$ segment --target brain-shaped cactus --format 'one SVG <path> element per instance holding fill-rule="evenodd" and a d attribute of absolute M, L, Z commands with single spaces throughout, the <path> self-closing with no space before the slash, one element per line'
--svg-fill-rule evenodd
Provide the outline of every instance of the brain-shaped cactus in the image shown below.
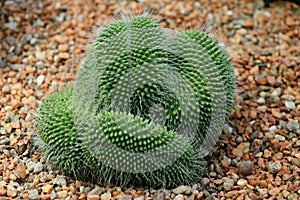
<path fill-rule="evenodd" d="M 190 183 L 199 179 L 205 170 L 205 161 L 203 157 L 214 147 L 226 119 L 232 108 L 234 91 L 235 87 L 233 70 L 227 54 L 216 41 L 203 32 L 194 30 L 179 32 L 171 36 L 152 19 L 144 16 L 131 18 L 124 17 L 104 28 L 97 37 L 80 69 L 75 85 L 54 94 L 44 101 L 38 112 L 35 124 L 40 141 L 40 145 L 48 159 L 60 169 L 77 178 L 84 180 L 122 185 L 165 186 L 173 186 Z"/>

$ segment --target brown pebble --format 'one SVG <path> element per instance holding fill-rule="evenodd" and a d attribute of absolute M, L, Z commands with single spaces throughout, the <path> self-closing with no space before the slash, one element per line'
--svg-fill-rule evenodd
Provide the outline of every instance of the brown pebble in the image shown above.
<path fill-rule="evenodd" d="M 257 111 L 255 110 L 250 110 L 249 113 L 249 117 L 252 119 L 256 119 L 257 117 Z"/>
<path fill-rule="evenodd" d="M 89 200 L 99 200 L 100 199 L 99 195 L 88 195 L 87 198 Z"/>
<path fill-rule="evenodd" d="M 82 193 L 78 198 L 78 200 L 82 200 L 86 199 L 87 195 L 84 193 Z"/>
<path fill-rule="evenodd" d="M 58 51 L 60 52 L 64 52 L 68 51 L 69 47 L 68 44 L 60 44 L 58 47 Z"/>
<path fill-rule="evenodd" d="M 69 59 L 70 57 L 71 56 L 67 53 L 65 52 L 61 52 L 58 54 L 58 58 L 61 59 Z"/>
<path fill-rule="evenodd" d="M 14 187 L 10 185 L 8 185 L 7 188 L 7 196 L 12 197 L 16 197 L 17 195 L 17 189 Z"/>
<path fill-rule="evenodd" d="M 54 189 L 52 185 L 48 184 L 43 187 L 43 192 L 47 194 L 50 194 L 53 190 Z"/>
<path fill-rule="evenodd" d="M 268 187 L 268 183 L 264 180 L 260 180 L 259 185 L 264 188 L 267 188 Z"/>
<path fill-rule="evenodd" d="M 7 190 L 3 187 L 5 186 L 0 185 L 0 196 L 6 196 Z"/>
<path fill-rule="evenodd" d="M 269 190 L 269 194 L 272 196 L 276 196 L 280 193 L 280 189 L 276 187 L 273 187 L 273 188 Z"/>
<path fill-rule="evenodd" d="M 21 105 L 21 104 L 20 100 L 16 99 L 12 99 L 11 101 L 11 105 L 13 109 L 16 109 L 20 107 Z"/>
<path fill-rule="evenodd" d="M 23 163 L 19 163 L 15 169 L 15 173 L 17 176 L 18 177 L 21 179 L 27 178 L 26 177 L 26 169 L 27 169 L 25 164 Z"/>
<path fill-rule="evenodd" d="M 247 176 L 248 183 L 252 186 L 257 186 L 255 185 L 259 184 L 259 180 L 258 176 L 254 175 L 251 175 Z"/>
<path fill-rule="evenodd" d="M 68 196 L 68 192 L 64 190 L 62 191 L 57 192 L 58 198 L 60 199 L 64 199 Z"/>
<path fill-rule="evenodd" d="M 50 200 L 51 198 L 50 199 L 50 194 L 42 194 L 41 196 L 41 200 Z"/>

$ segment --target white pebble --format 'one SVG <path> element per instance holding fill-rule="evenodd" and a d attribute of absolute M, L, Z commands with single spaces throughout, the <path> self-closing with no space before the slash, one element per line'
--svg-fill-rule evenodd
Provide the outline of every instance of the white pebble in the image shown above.
<path fill-rule="evenodd" d="M 247 180 L 243 179 L 239 179 L 237 182 L 237 185 L 242 186 L 248 185 L 246 184 L 248 183 Z"/>
<path fill-rule="evenodd" d="M 43 82 L 45 78 L 45 76 L 43 75 L 39 75 L 37 78 L 37 85 L 41 85 Z"/>
<path fill-rule="evenodd" d="M 289 109 L 295 109 L 296 108 L 295 103 L 290 101 L 286 101 L 285 103 L 285 107 Z"/>

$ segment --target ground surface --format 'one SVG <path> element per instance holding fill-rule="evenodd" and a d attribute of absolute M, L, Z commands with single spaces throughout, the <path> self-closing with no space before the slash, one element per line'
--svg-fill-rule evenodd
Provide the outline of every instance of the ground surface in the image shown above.
<path fill-rule="evenodd" d="M 0 11 L 0 110 L 0 199 L 108 199 L 112 198 L 121 199 L 207 199 L 300 199 L 300 193 L 300 62 L 300 8 L 290 2 L 279 2 L 271 3 L 269 8 L 265 8 L 262 0 L 223 0 L 175 1 L 163 0 L 130 2 L 124 1 L 117 2 L 113 1 L 88 0 L 84 1 L 51 0 L 33 1 L 16 0 L 6 2 Z M 210 162 L 208 173 L 198 183 L 173 189 L 122 188 L 118 187 L 88 184 L 67 177 L 45 162 L 39 151 L 33 148 L 31 140 L 34 134 L 33 121 L 36 110 L 44 99 L 51 93 L 72 84 L 90 38 L 93 25 L 105 24 L 109 16 L 132 10 L 150 9 L 161 22 L 163 27 L 182 29 L 201 28 L 204 22 L 209 26 L 216 26 L 220 33 L 218 37 L 228 46 L 235 70 L 238 89 L 234 109 L 215 150 L 208 158 Z"/>

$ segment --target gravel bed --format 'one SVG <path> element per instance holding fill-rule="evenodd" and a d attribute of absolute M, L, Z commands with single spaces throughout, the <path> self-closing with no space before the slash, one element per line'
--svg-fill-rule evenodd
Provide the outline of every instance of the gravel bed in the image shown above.
<path fill-rule="evenodd" d="M 227 0 L 172 1 L 164 0 L 117 1 L 43 0 L 7 0 L 4 5 L 0 2 L 0 127 L 0 199 L 77 199 L 104 200 L 115 199 L 119 200 L 170 199 L 284 199 L 293 200 L 300 199 L 300 19 L 300 7 L 290 2 L 284 1 L 271 3 L 266 8 L 262 0 L 251 1 Z M 65 176 L 48 163 L 32 142 L 35 136 L 34 119 L 38 107 L 50 94 L 74 83 L 76 74 L 95 31 L 93 27 L 108 23 L 111 16 L 117 16 L 122 12 L 130 15 L 130 10 L 149 10 L 155 19 L 160 20 L 163 27 L 182 29 L 202 28 L 204 23 L 213 28 L 214 35 L 227 45 L 235 69 L 237 86 L 235 105 L 229 120 L 224 129 L 217 146 L 207 157 L 209 164 L 207 173 L 198 183 L 174 188 L 125 188 L 116 186 L 85 183 L 70 177 Z"/>

